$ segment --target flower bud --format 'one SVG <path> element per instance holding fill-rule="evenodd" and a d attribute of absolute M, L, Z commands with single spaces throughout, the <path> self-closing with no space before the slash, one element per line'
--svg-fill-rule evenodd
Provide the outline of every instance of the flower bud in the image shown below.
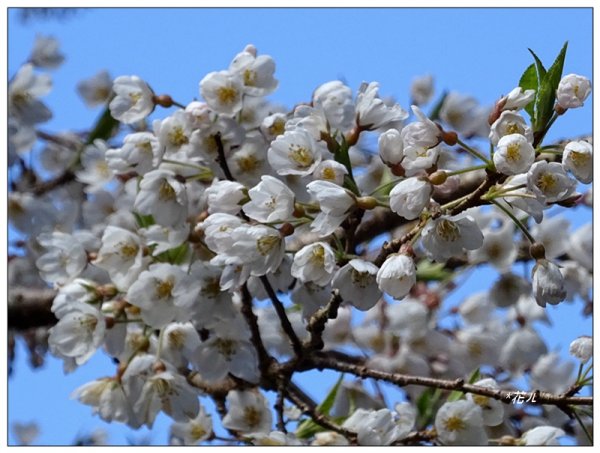
<path fill-rule="evenodd" d="M 371 196 L 363 196 L 365 197 L 360 197 L 356 199 L 357 206 L 365 210 L 371 210 L 375 208 L 378 204 L 377 199 Z"/>
<path fill-rule="evenodd" d="M 545 249 L 542 243 L 536 242 L 530 246 L 529 251 L 531 257 L 537 260 L 541 259 L 545 259 Z"/>
<path fill-rule="evenodd" d="M 287 222 L 280 227 L 279 231 L 282 237 L 286 237 L 292 235 L 294 232 L 294 227 L 291 223 Z"/>
<path fill-rule="evenodd" d="M 440 185 L 445 183 L 448 177 L 447 172 L 443 170 L 439 170 L 429 175 L 429 180 L 432 185 Z"/>
<path fill-rule="evenodd" d="M 162 95 L 154 96 L 153 101 L 154 99 L 154 103 L 163 107 L 168 108 L 173 106 L 173 99 L 168 95 L 164 94 Z"/>

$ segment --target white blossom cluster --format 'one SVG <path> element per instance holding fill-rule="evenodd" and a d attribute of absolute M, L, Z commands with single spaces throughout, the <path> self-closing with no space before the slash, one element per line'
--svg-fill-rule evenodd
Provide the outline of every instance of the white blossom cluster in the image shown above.
<path fill-rule="evenodd" d="M 53 137 L 39 155 L 46 174 L 74 176 L 64 184 L 40 194 L 18 185 L 9 194 L 10 225 L 27 237 L 26 254 L 11 261 L 11 285 L 50 286 L 57 291 L 51 308 L 58 321 L 49 331 L 48 347 L 69 372 L 86 363 L 100 348 L 118 363 L 114 374 L 85 384 L 72 394 L 106 421 L 151 427 L 160 411 L 172 418 L 171 444 L 188 445 L 214 440 L 215 417 L 202 405 L 212 389 L 235 381 L 245 384 L 224 392 L 221 425 L 239 440 L 258 445 L 347 445 L 350 439 L 339 432 L 351 431 L 360 445 L 391 445 L 410 438 L 411 433 L 430 427 L 429 441 L 445 445 L 485 445 L 504 438 L 521 445 L 556 444 L 570 418 L 555 407 L 531 414 L 489 397 L 470 393 L 436 406 L 428 419 L 417 409 L 425 388 L 413 384 L 405 387 L 406 400 L 389 408 L 362 387 L 339 389 L 331 415 L 339 422 L 340 431 L 323 428 L 307 437 L 283 431 L 265 394 L 259 339 L 268 353 L 282 363 L 297 354 L 273 298 L 284 307 L 284 316 L 303 347 L 310 343 L 310 322 L 336 295 L 343 302 L 323 331 L 324 350 L 364 351 L 366 367 L 383 372 L 443 379 L 465 378 L 480 369 L 481 377 L 473 384 L 490 389 L 510 389 L 513 379 L 524 377 L 532 388 L 561 395 L 573 382 L 574 365 L 548 349 L 536 327 L 548 321 L 545 306 L 590 299 L 592 267 L 592 229 L 589 223 L 570 232 L 570 222 L 553 208 L 574 206 L 581 198 L 577 188 L 592 181 L 592 143 L 579 139 L 544 148 L 522 112 L 535 98 L 534 90 L 515 88 L 496 103 L 497 116 L 488 122 L 490 110 L 465 94 L 449 92 L 433 120 L 421 110 L 433 98 L 433 77 L 414 79 L 410 110 L 379 94 L 378 82 L 363 83 L 356 92 L 339 80 L 316 87 L 310 100 L 289 111 L 265 99 L 278 88 L 274 60 L 249 44 L 224 70 L 208 73 L 199 83 L 200 100 L 181 105 L 155 93 L 145 81 L 134 75 L 111 78 L 106 71 L 80 83 L 77 89 L 88 105 L 107 105 L 113 119 L 126 126 L 121 134 L 90 140 L 67 132 Z M 53 39 L 39 37 L 29 62 L 21 67 L 9 84 L 9 164 L 16 163 L 35 147 L 37 126 L 52 114 L 40 99 L 51 90 L 51 78 L 35 69 L 56 67 L 63 59 Z M 450 293 L 453 266 L 489 265 L 499 273 L 489 290 L 469 296 L 449 314 L 442 300 Z M 384 212 L 406 238 L 400 248 L 364 247 L 353 239 L 364 223 L 375 222 Z M 569 73 L 561 80 L 555 98 L 562 111 L 582 106 L 591 89 L 587 78 Z M 474 155 L 457 152 L 456 139 L 489 138 L 492 152 L 480 166 Z M 476 180 L 478 186 L 488 173 L 496 177 L 478 203 L 469 204 L 468 195 L 452 196 L 463 185 Z M 591 359 L 591 339 L 583 336 L 571 343 L 570 353 L 584 365 Z M 536 261 L 528 278 L 516 274 L 514 263 L 531 259 Z M 378 138 L 378 154 L 368 153 L 363 139 L 367 134 Z M 156 107 L 175 107 L 167 117 L 149 120 Z M 445 316 L 455 317 L 453 330 L 441 328 Z M 273 304 L 255 304 L 248 318 L 248 294 L 251 302 L 269 299 Z M 285 407 L 288 421 L 299 420 L 290 407 Z M 441 277 L 427 278 L 432 269 L 447 272 Z"/>

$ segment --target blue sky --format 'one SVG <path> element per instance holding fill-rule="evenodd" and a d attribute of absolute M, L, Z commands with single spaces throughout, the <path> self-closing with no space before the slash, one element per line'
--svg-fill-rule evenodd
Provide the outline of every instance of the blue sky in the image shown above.
<path fill-rule="evenodd" d="M 447 88 L 472 95 L 486 106 L 516 86 L 522 72 L 533 61 L 527 49 L 532 48 L 548 67 L 566 40 L 570 41 L 564 72 L 592 75 L 592 9 L 586 9 L 271 9 L 107 9 L 81 10 L 64 20 L 33 21 L 24 25 L 16 19 L 16 10 L 9 11 L 8 48 L 8 73 L 10 77 L 27 58 L 36 34 L 52 35 L 59 39 L 66 58 L 65 64 L 53 72 L 54 90 L 44 99 L 56 116 L 40 128 L 47 131 L 86 130 L 93 122 L 101 110 L 88 109 L 76 94 L 75 85 L 104 68 L 113 76 L 135 74 L 147 81 L 157 93 L 168 93 L 179 102 L 186 103 L 199 96 L 198 83 L 209 72 L 227 68 L 233 56 L 249 43 L 275 59 L 280 86 L 270 99 L 287 107 L 310 99 L 312 91 L 322 83 L 341 77 L 355 91 L 362 81 L 379 81 L 381 95 L 394 95 L 403 107 L 408 108 L 408 88 L 413 77 L 429 73 L 434 75 L 437 95 Z M 108 358 L 100 355 L 72 375 L 64 377 L 60 363 L 49 357 L 45 370 L 30 373 L 24 360 L 24 351 L 20 348 L 14 378 L 9 381 L 9 421 L 38 420 L 42 431 L 39 441 L 45 444 L 63 444 L 71 442 L 75 434 L 100 426 L 107 427 L 112 443 L 125 443 L 127 430 L 91 417 L 89 408 L 68 399 L 69 393 L 80 384 L 107 373 Z M 555 327 L 545 332 L 550 348 L 559 347 L 563 350 L 576 335 L 591 333 L 591 320 L 581 320 L 579 306 L 566 305 L 548 310 Z M 574 110 L 557 121 L 547 140 L 592 132 L 591 105 L 590 100 L 584 108 Z M 166 441 L 166 419 L 160 416 L 152 440 L 158 444 Z M 456 298 L 481 288 L 481 278 L 466 284 Z M 579 225 L 585 222 L 589 212 L 578 210 L 572 221 Z M 315 397 L 322 396 L 327 389 L 308 388 Z M 161 117 L 169 114 L 165 110 L 154 113 Z M 336 376 L 327 376 L 325 381 L 333 383 Z M 132 437 L 139 438 L 144 433 L 134 433 Z"/>

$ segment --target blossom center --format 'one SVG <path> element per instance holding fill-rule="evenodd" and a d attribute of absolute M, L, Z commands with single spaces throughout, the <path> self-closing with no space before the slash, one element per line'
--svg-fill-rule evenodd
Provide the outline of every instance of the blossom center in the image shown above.
<path fill-rule="evenodd" d="M 438 224 L 436 228 L 437 234 L 443 239 L 448 242 L 453 242 L 459 239 L 460 235 L 459 229 L 455 223 L 446 219 L 442 219 Z"/>
<path fill-rule="evenodd" d="M 243 74 L 243 78 L 245 86 L 256 86 L 257 79 L 257 75 L 256 71 L 253 71 L 249 69 L 246 69 Z"/>
<path fill-rule="evenodd" d="M 259 252 L 262 256 L 266 256 L 273 250 L 280 240 L 278 236 L 271 235 L 269 236 L 263 236 L 257 240 L 257 248 Z"/>
<path fill-rule="evenodd" d="M 519 160 L 520 156 L 520 147 L 518 144 L 514 143 L 509 145 L 508 144 L 506 156 L 508 160 L 513 161 L 513 162 Z"/>
<path fill-rule="evenodd" d="M 512 134 L 521 133 L 521 131 L 517 123 L 509 123 L 506 129 L 507 136 L 508 134 Z"/>
<path fill-rule="evenodd" d="M 258 159 L 252 155 L 248 155 L 250 156 L 241 157 L 237 159 L 237 164 L 239 168 L 242 172 L 252 172 L 257 168 L 259 163 Z"/>
<path fill-rule="evenodd" d="M 196 441 L 199 440 L 204 437 L 207 433 L 203 426 L 199 424 L 195 423 L 192 423 L 190 429 L 190 435 L 192 439 Z"/>
<path fill-rule="evenodd" d="M 539 176 L 536 182 L 536 186 L 543 192 L 546 192 L 554 189 L 557 184 L 557 180 L 556 176 L 552 174 L 547 172 Z"/>
<path fill-rule="evenodd" d="M 254 407 L 250 406 L 244 408 L 244 413 L 243 418 L 247 425 L 251 428 L 257 427 L 260 423 L 262 418 L 261 413 Z"/>
<path fill-rule="evenodd" d="M 466 428 L 466 424 L 465 423 L 460 417 L 456 416 L 452 416 L 445 420 L 444 423 L 444 428 L 449 431 L 460 431 L 465 429 Z"/>
<path fill-rule="evenodd" d="M 289 155 L 292 160 L 301 168 L 305 168 L 309 167 L 314 162 L 312 154 L 308 148 L 295 144 L 291 144 L 289 148 Z"/>
<path fill-rule="evenodd" d="M 268 132 L 273 136 L 278 136 L 284 133 L 285 129 L 285 121 L 281 119 L 278 119 L 274 121 L 272 125 L 268 127 Z"/>
<path fill-rule="evenodd" d="M 183 331 L 179 330 L 173 330 L 168 333 L 168 339 L 169 345 L 178 349 L 182 348 L 185 342 L 185 335 Z"/>
<path fill-rule="evenodd" d="M 136 256 L 138 252 L 139 248 L 136 244 L 127 243 L 122 245 L 121 246 L 119 250 L 121 255 L 126 258 L 130 259 Z"/>
<path fill-rule="evenodd" d="M 236 100 L 238 93 L 236 89 L 232 87 L 221 87 L 217 90 L 217 94 L 219 101 L 223 104 L 233 104 Z"/>
<path fill-rule="evenodd" d="M 235 354 L 236 348 L 236 343 L 234 340 L 230 339 L 217 338 L 215 342 L 215 346 L 219 353 L 223 355 L 228 361 Z"/>
<path fill-rule="evenodd" d="M 165 180 L 163 180 L 159 188 L 159 199 L 162 201 L 170 201 L 176 198 L 176 193 L 172 186 Z"/>
<path fill-rule="evenodd" d="M 372 280 L 372 275 L 368 272 L 361 272 L 353 268 L 350 273 L 351 275 L 352 283 L 362 288 L 366 288 L 370 284 Z"/>
<path fill-rule="evenodd" d="M 324 266 L 325 255 L 325 251 L 323 247 L 320 245 L 318 245 L 313 248 L 311 257 L 311 261 L 316 265 L 320 267 Z"/>
<path fill-rule="evenodd" d="M 189 139 L 185 134 L 182 127 L 179 126 L 175 127 L 169 132 L 168 137 L 171 143 L 176 146 L 181 146 L 189 143 Z"/>
<path fill-rule="evenodd" d="M 173 296 L 172 295 L 172 291 L 174 287 L 174 283 L 171 278 L 166 280 L 157 280 L 156 285 L 156 292 L 157 296 L 161 299 Z"/>
<path fill-rule="evenodd" d="M 322 173 L 323 178 L 327 180 L 335 180 L 336 175 L 334 170 L 332 168 L 328 167 L 329 168 L 325 168 Z"/>
<path fill-rule="evenodd" d="M 135 104 L 142 98 L 142 93 L 140 92 L 131 92 L 129 93 L 129 97 L 131 100 L 132 104 L 136 105 Z"/>

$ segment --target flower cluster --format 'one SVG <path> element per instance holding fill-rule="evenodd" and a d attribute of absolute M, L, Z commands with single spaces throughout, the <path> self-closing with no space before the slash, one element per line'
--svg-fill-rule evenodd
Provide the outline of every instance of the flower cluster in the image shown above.
<path fill-rule="evenodd" d="M 181 105 L 166 95 L 159 95 L 137 75 L 110 77 L 105 71 L 79 84 L 78 91 L 89 106 L 105 105 L 114 131 L 82 137 L 67 134 L 52 136 L 40 159 L 52 179 L 30 190 L 17 184 L 9 196 L 10 224 L 27 237 L 27 255 L 11 260 L 12 285 L 24 285 L 33 268 L 40 276 L 31 286 L 50 285 L 56 292 L 51 308 L 58 322 L 49 329 L 48 348 L 71 372 L 101 349 L 118 363 L 113 374 L 80 386 L 72 395 L 105 420 L 151 428 L 159 411 L 173 419 L 169 442 L 188 445 L 215 440 L 215 416 L 203 405 L 206 397 L 216 400 L 223 426 L 237 441 L 259 445 L 388 445 L 423 441 L 446 445 L 486 445 L 496 439 L 515 444 L 551 444 L 566 433 L 557 427 L 569 422 L 559 410 L 520 414 L 488 394 L 525 375 L 533 388 L 562 395 L 571 385 L 572 364 L 549 352 L 535 326 L 547 321 L 546 306 L 590 299 L 592 264 L 590 223 L 566 235 L 571 223 L 552 209 L 586 203 L 577 190 L 592 181 L 592 143 L 580 139 L 543 147 L 543 138 L 552 121 L 526 120 L 524 113 L 541 95 L 538 89 L 515 87 L 490 110 L 466 94 L 451 92 L 442 97 L 437 114 L 428 116 L 422 111 L 434 94 L 432 76 L 414 79 L 410 110 L 379 94 L 379 82 L 363 83 L 355 93 L 341 81 L 330 81 L 314 89 L 311 100 L 288 111 L 266 99 L 278 86 L 274 59 L 249 44 L 222 70 L 209 73 L 198 83 L 200 100 Z M 314 369 L 356 370 L 360 365 L 387 377 L 402 374 L 449 381 L 471 377 L 479 392 L 447 396 L 446 403 L 414 383 L 403 388 L 407 402 L 397 402 L 392 410 L 360 384 L 339 383 L 319 409 L 291 378 L 295 371 Z M 53 40 L 39 37 L 29 62 L 16 73 L 9 86 L 9 164 L 20 162 L 36 143 L 36 127 L 52 115 L 40 99 L 51 89 L 50 77 L 33 69 L 56 67 L 63 58 Z M 460 269 L 488 265 L 500 273 L 488 291 L 470 296 L 452 310 L 443 304 Z M 591 89 L 587 78 L 569 73 L 554 89 L 555 117 L 583 105 Z M 584 364 L 592 358 L 589 336 L 573 341 L 569 351 Z M 490 139 L 490 156 L 468 144 L 471 138 Z M 529 280 L 515 273 L 514 264 L 524 261 L 531 271 Z M 377 137 L 377 154 L 367 152 L 363 138 Z M 279 392 L 274 410 L 262 389 Z M 284 400 L 313 417 L 313 427 Z M 383 246 L 373 235 L 394 230 Z M 155 118 L 158 107 L 173 109 L 167 117 Z M 286 423 L 298 419 L 296 434 L 287 433 Z M 575 385 L 585 385 L 587 377 L 581 369 Z"/>

